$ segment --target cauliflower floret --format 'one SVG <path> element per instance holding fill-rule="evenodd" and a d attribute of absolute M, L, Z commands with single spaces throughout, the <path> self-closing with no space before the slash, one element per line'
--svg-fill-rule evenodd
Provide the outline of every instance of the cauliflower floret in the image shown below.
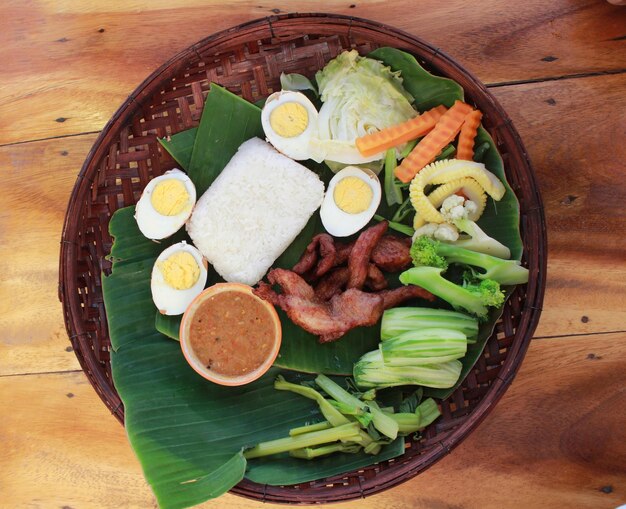
<path fill-rule="evenodd" d="M 471 217 L 478 212 L 478 204 L 473 201 L 469 199 L 465 201 L 464 206 L 465 212 L 467 216 L 467 217 Z"/>
<path fill-rule="evenodd" d="M 463 205 L 465 200 L 463 197 L 455 194 L 452 194 L 444 200 L 441 206 L 440 211 L 446 220 L 447 221 L 453 221 L 457 219 L 461 219 L 465 214 L 465 209 Z"/>
<path fill-rule="evenodd" d="M 454 194 L 446 198 L 442 203 L 440 211 L 445 220 L 452 223 L 457 220 L 470 217 L 477 212 L 478 206 L 474 201 L 468 200 L 461 196 Z"/>
<path fill-rule="evenodd" d="M 440 210 L 446 222 L 452 224 L 456 231 L 456 237 L 453 241 L 457 246 L 505 259 L 510 258 L 510 252 L 509 248 L 498 241 L 490 237 L 473 221 L 468 218 L 478 210 L 478 205 L 474 202 L 470 200 L 465 200 L 462 196 L 452 195 L 447 198 L 443 202 Z M 434 234 L 430 237 L 436 238 Z"/>
<path fill-rule="evenodd" d="M 453 242 L 457 240 L 459 236 L 459 233 L 457 229 L 454 225 L 447 223 L 428 223 L 416 230 L 413 236 L 413 242 L 417 238 L 422 235 L 441 241 Z"/>

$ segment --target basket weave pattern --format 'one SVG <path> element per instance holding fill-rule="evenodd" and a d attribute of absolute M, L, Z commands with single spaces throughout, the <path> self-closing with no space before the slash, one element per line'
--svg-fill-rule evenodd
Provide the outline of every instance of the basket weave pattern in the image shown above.
<path fill-rule="evenodd" d="M 284 15 L 251 22 L 207 38 L 175 57 L 146 80 L 128 99 L 109 122 L 91 150 L 77 180 L 69 203 L 61 246 L 59 290 L 68 333 L 77 356 L 89 380 L 114 415 L 123 423 L 123 406 L 112 382 L 110 367 L 110 344 L 100 278 L 111 271 L 106 257 L 112 244 L 107 225 L 112 214 L 119 208 L 134 204 L 148 181 L 177 165 L 156 140 L 198 125 L 210 81 L 215 82 L 253 102 L 280 89 L 280 73 L 298 72 L 310 77 L 343 50 L 356 48 L 362 55 L 380 46 L 392 46 L 411 52 L 429 71 L 453 78 L 465 88 L 466 99 L 484 112 L 483 123 L 494 139 L 504 160 L 508 179 L 520 202 L 522 235 L 525 251 L 524 263 L 531 270 L 530 284 L 518 287 L 505 306 L 503 315 L 478 362 L 460 388 L 440 406 L 444 415 L 418 441 L 408 440 L 404 456 L 334 478 L 285 487 L 264 486 L 243 480 L 232 492 L 263 501 L 301 504 L 347 500 L 379 492 L 416 475 L 452 449 L 480 422 L 509 385 L 522 359 L 539 317 L 544 288 L 546 244 L 542 207 L 528 158 L 508 116 L 479 82 L 445 55 L 415 37 L 376 23 L 354 18 L 322 15 Z"/>

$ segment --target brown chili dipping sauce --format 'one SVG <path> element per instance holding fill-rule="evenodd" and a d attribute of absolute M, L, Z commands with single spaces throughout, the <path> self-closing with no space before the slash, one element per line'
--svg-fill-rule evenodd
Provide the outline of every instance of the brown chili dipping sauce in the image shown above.
<path fill-rule="evenodd" d="M 222 291 L 208 298 L 200 305 L 194 314 L 189 329 L 189 343 L 199 361 L 209 369 L 219 374 L 229 376 L 240 376 L 254 371 L 266 360 L 272 351 L 276 333 L 273 319 L 269 311 L 255 296 L 236 291 Z"/>

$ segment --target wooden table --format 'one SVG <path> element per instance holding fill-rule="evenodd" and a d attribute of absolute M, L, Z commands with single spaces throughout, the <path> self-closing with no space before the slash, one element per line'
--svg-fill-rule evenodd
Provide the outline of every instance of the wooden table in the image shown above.
<path fill-rule="evenodd" d="M 413 33 L 449 53 L 487 84 L 513 119 L 534 162 L 545 206 L 549 238 L 548 283 L 542 318 L 518 376 L 498 406 L 464 443 L 426 472 L 399 487 L 358 502 L 338 504 L 337 508 L 615 507 L 626 502 L 626 11 L 601 0 L 445 2 L 426 0 L 413 7 L 407 0 L 354 0 L 321 2 L 302 0 L 297 3 L 298 12 L 323 11 L 374 19 Z M 80 370 L 66 333 L 57 294 L 59 242 L 68 197 L 84 158 L 106 121 L 141 80 L 172 55 L 211 33 L 245 21 L 295 9 L 295 2 L 254 0 L 133 1 L 77 2 L 66 0 L 4 1 L 0 23 L 0 378 L 0 440 L 0 506 L 10 508 L 84 508 L 155 507 L 155 502 L 119 423 L 111 416 Z M 251 509 L 262 504 L 227 494 L 204 507 Z"/>

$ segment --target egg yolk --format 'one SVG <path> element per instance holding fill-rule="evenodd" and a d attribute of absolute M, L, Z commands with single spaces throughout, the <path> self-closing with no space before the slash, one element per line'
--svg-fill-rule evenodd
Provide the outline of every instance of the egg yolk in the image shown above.
<path fill-rule="evenodd" d="M 287 138 L 295 137 L 303 133 L 307 127 L 309 119 L 306 108 L 297 102 L 286 102 L 273 109 L 270 115 L 269 120 L 271 127 L 279 136 Z"/>
<path fill-rule="evenodd" d="M 189 195 L 185 187 L 184 183 L 177 179 L 167 179 L 158 183 L 153 190 L 151 197 L 151 202 L 154 209 L 160 214 L 166 216 L 174 216 L 180 214 L 185 209 L 189 202 Z"/>
<path fill-rule="evenodd" d="M 350 214 L 356 214 L 367 210 L 373 198 L 373 193 L 371 188 L 368 184 L 358 177 L 351 176 L 342 179 L 338 182 L 334 190 L 333 197 L 336 205 L 343 211 Z"/>
<path fill-rule="evenodd" d="M 200 274 L 200 269 L 193 255 L 186 251 L 180 251 L 170 256 L 158 265 L 166 283 L 171 287 L 178 290 L 185 290 L 190 288 L 198 281 Z"/>

